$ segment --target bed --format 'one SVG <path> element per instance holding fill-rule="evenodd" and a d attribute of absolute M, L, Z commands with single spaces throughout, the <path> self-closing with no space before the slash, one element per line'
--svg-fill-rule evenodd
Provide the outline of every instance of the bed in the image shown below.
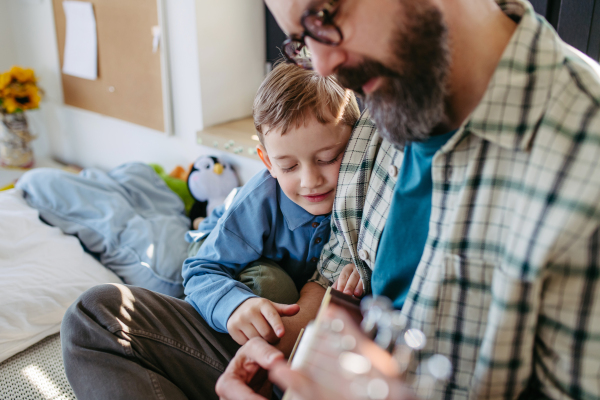
<path fill-rule="evenodd" d="M 21 190 L 14 189 L 0 193 L 0 399 L 69 399 L 74 397 L 64 375 L 58 334 L 63 315 L 71 303 L 85 290 L 97 284 L 122 282 L 120 278 L 84 251 L 77 238 L 65 234 L 58 228 L 49 226 L 40 220 L 38 211 L 30 207 L 25 201 Z M 39 342 L 37 346 L 29 347 Z"/>
<path fill-rule="evenodd" d="M 17 188 L 0 192 L 0 399 L 74 399 L 63 368 L 59 334 L 60 326 L 65 311 L 85 290 L 101 283 L 129 283 L 172 295 L 182 293 L 180 268 L 186 256 L 185 232 L 189 229 L 189 219 L 185 217 L 183 203 L 147 165 L 133 163 L 107 173 L 87 169 L 78 175 L 56 170 L 31 170 L 18 181 Z"/>

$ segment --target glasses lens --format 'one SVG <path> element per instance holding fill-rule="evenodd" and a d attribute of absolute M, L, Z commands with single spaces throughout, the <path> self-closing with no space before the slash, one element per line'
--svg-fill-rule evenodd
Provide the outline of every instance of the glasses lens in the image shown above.
<path fill-rule="evenodd" d="M 288 58 L 292 59 L 296 58 L 301 51 L 304 46 L 304 43 L 300 41 L 294 40 L 287 40 L 284 44 L 284 49 L 283 49 L 285 54 Z"/>
<path fill-rule="evenodd" d="M 317 14 L 309 14 L 303 19 L 304 27 L 309 35 L 314 39 L 324 44 L 331 45 L 338 45 L 342 40 L 341 34 L 335 25 L 323 22 L 322 12 Z"/>

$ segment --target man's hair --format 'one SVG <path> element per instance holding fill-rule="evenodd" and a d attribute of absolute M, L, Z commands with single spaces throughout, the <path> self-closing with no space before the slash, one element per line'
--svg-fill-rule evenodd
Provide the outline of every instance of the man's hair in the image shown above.
<path fill-rule="evenodd" d="M 290 129 L 297 128 L 304 125 L 313 115 L 321 125 L 337 121 L 352 127 L 360 117 L 360 111 L 355 97 L 352 91 L 343 89 L 333 77 L 323 77 L 311 70 L 306 70 L 294 64 L 280 63 L 270 72 L 261 85 L 254 100 L 253 111 L 254 122 L 260 141 L 264 145 L 264 136 L 270 131 L 276 129 L 283 135 Z M 268 131 L 263 130 L 268 126 Z"/>

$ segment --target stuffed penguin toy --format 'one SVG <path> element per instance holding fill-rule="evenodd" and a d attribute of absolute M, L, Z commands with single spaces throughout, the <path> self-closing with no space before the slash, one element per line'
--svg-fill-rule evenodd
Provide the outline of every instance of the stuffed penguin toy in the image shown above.
<path fill-rule="evenodd" d="M 202 156 L 195 161 L 188 176 L 187 182 L 189 190 L 192 196 L 196 201 L 192 207 L 189 216 L 192 222 L 199 217 L 205 217 L 211 213 L 215 208 L 224 203 L 226 197 L 232 190 L 239 186 L 238 179 L 230 163 L 213 156 Z"/>

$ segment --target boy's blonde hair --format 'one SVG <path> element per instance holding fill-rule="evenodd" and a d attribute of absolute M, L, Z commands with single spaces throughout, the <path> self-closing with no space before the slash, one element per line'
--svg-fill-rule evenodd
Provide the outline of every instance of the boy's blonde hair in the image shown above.
<path fill-rule="evenodd" d="M 266 126 L 269 130 L 280 129 L 283 135 L 291 128 L 297 128 L 305 124 L 310 117 L 314 116 L 319 123 L 326 124 L 336 120 L 348 126 L 353 126 L 360 117 L 360 111 L 353 92 L 342 88 L 333 77 L 323 77 L 314 71 L 301 68 L 294 64 L 280 63 L 270 72 L 261 85 L 254 100 L 253 111 L 254 124 L 258 134 L 260 142 L 264 145 L 264 136 L 269 132 L 262 129 Z"/>

